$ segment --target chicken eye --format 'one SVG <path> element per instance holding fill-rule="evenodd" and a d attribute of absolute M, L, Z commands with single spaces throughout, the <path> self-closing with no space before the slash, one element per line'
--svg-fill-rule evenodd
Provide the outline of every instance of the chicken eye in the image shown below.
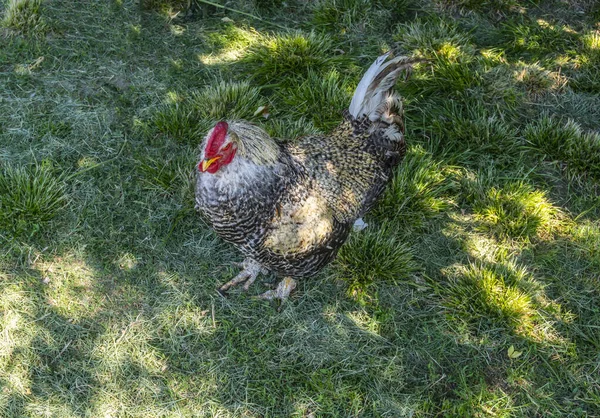
<path fill-rule="evenodd" d="M 224 152 L 226 152 L 230 150 L 232 145 L 231 141 L 230 143 L 229 143 L 221 150 Z"/>

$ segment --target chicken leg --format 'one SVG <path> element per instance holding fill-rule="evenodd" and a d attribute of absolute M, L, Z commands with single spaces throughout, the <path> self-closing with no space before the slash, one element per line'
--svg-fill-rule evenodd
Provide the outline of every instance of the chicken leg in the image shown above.
<path fill-rule="evenodd" d="M 260 273 L 267 274 L 269 271 L 262 267 L 259 263 L 254 260 L 250 258 L 246 258 L 242 263 L 236 263 L 244 269 L 231 280 L 223 285 L 218 289 L 220 293 L 224 294 L 231 288 L 243 282 L 245 282 L 243 287 L 246 292 L 254 282 Z"/>

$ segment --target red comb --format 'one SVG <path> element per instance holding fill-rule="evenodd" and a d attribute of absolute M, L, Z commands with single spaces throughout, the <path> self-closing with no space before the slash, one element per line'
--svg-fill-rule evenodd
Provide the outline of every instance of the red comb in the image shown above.
<path fill-rule="evenodd" d="M 205 158 L 212 158 L 216 156 L 221 147 L 225 141 L 226 133 L 227 135 L 228 126 L 227 122 L 221 121 L 216 124 L 210 137 L 207 142 L 205 150 Z"/>

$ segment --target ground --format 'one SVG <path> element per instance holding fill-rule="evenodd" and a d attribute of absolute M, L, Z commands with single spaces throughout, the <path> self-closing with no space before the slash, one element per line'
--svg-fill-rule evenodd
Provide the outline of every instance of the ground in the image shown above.
<path fill-rule="evenodd" d="M 263 417 L 600 416 L 600 136 L 600 7 L 592 0 L 426 0 L 218 1 L 225 9 L 201 2 L 157 0 L 127 1 L 7 0 L 1 3 L 0 57 L 0 417 L 173 417 L 180 416 Z M 241 255 L 213 234 L 193 210 L 193 175 L 198 143 L 208 127 L 221 118 L 243 117 L 262 125 L 274 135 L 290 140 L 305 132 L 329 132 L 338 122 L 361 75 L 375 57 L 388 50 L 429 59 L 396 87 L 405 100 L 408 152 L 383 200 L 365 220 L 369 227 L 351 236 L 336 262 L 315 278 L 303 280 L 284 308 L 251 297 L 269 288 L 260 278 L 248 294 L 234 292 L 225 299 L 215 289 L 234 275 Z"/>

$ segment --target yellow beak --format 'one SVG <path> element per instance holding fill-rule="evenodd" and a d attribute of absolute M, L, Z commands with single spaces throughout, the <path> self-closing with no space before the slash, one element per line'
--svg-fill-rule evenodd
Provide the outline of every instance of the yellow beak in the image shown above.
<path fill-rule="evenodd" d="M 217 156 L 208 160 L 203 160 L 201 164 L 201 171 L 204 172 L 215 162 L 219 159 L 221 158 L 221 156 Z"/>

